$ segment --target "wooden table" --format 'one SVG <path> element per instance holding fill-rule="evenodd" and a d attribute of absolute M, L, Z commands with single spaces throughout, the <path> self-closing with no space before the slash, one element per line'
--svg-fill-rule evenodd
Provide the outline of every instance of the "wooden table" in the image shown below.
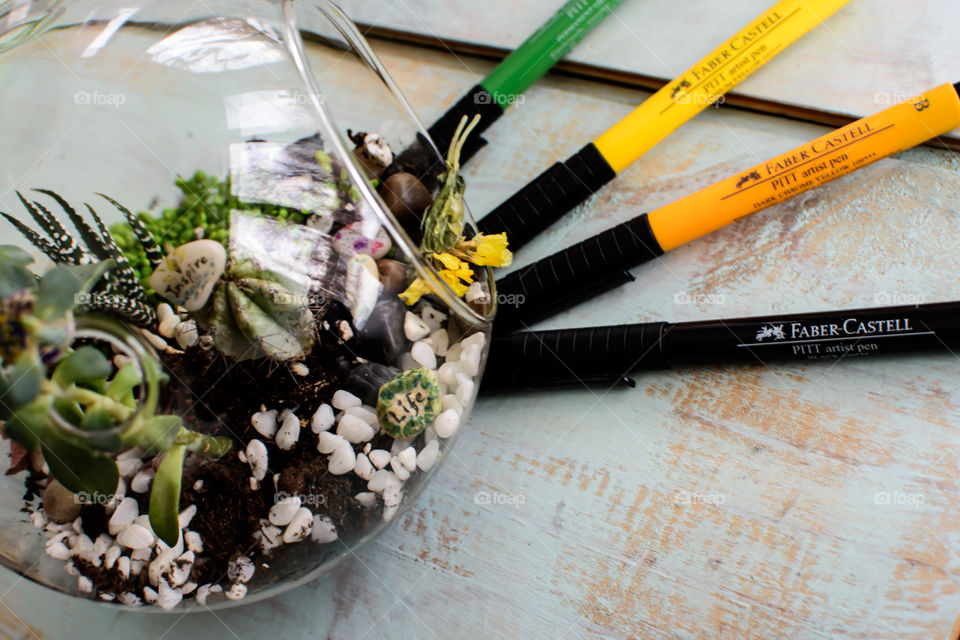
<path fill-rule="evenodd" d="M 445 465 L 411 511 L 352 561 L 321 580 L 261 604 L 186 617 L 124 613 L 60 597 L 5 572 L 0 575 L 0 637 L 68 638 L 85 628 L 91 637 L 443 638 L 945 638 L 960 609 L 960 525 L 957 518 L 960 453 L 960 363 L 950 352 L 920 357 L 814 364 L 701 367 L 643 376 L 636 390 L 577 389 L 483 399 Z M 957 298 L 960 240 L 955 231 L 960 162 L 952 152 L 923 148 L 902 154 L 738 223 L 635 271 L 638 281 L 541 325 L 555 327 L 661 319 L 678 320 Z M 819 135 L 826 127 L 727 108 L 708 110 L 644 157 L 597 197 L 518 254 L 518 266 Z M 479 216 L 549 164 L 570 154 L 646 97 L 644 92 L 594 81 L 553 76 L 536 86 L 488 134 L 491 143 L 467 168 L 468 201 Z M 374 47 L 427 123 L 491 67 L 485 60 L 375 40 Z M 922 15 L 955 42 L 951 27 L 960 11 L 946 0 L 909 3 L 855 0 L 832 28 L 865 15 L 893 16 L 884 37 L 860 38 L 903 77 L 919 77 L 917 90 L 931 84 L 922 65 L 934 65 L 940 81 L 960 79 L 955 56 L 948 77 L 922 52 L 907 49 L 914 26 L 901 14 Z M 863 77 L 826 65 L 820 66 L 819 81 L 849 101 L 839 111 L 854 114 L 863 102 Z M 537 2 L 494 13 L 470 13 L 485 37 L 492 19 L 512 29 L 520 17 L 548 12 Z M 425 31 L 449 24 L 455 40 L 471 32 L 451 13 L 448 22 L 401 0 L 396 6 L 421 14 Z M 777 74 L 757 75 L 753 86 L 775 96 L 786 90 Z M 368 17 L 388 2 L 345 2 Z M 479 7 L 474 3 L 433 0 L 423 7 Z M 520 35 L 511 30 L 496 46 L 512 44 Z M 692 21 L 689 30 L 711 27 Z"/>

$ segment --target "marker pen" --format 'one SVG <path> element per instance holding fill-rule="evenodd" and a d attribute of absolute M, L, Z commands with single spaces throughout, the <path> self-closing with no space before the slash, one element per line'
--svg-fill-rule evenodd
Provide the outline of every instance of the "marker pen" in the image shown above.
<path fill-rule="evenodd" d="M 626 167 L 690 119 L 715 102 L 724 94 L 815 26 L 846 4 L 849 0 L 781 0 L 706 57 L 661 89 L 614 126 L 566 160 L 555 164 L 479 221 L 480 232 L 489 233 L 507 232 L 512 250 L 517 250 L 540 232 L 597 191 Z"/>
<path fill-rule="evenodd" d="M 488 390 L 584 384 L 634 385 L 627 375 L 635 371 L 658 370 L 698 364 L 750 361 L 760 362 L 821 360 L 936 351 L 953 352 L 960 347 L 960 301 L 931 304 L 676 323 L 658 322 L 578 329 L 526 332 L 493 338 L 481 389 Z"/>
<path fill-rule="evenodd" d="M 523 299 L 525 304 L 516 307 L 502 306 L 494 327 L 506 329 L 543 318 L 626 281 L 630 278 L 624 271 L 739 219 L 898 152 L 920 144 L 960 126 L 960 85 L 944 84 L 912 99 L 855 122 L 647 214 L 641 215 L 501 278 L 497 283 L 498 294 Z"/>
<path fill-rule="evenodd" d="M 456 127 L 465 115 L 471 120 L 477 114 L 483 116 L 461 152 L 461 163 L 465 162 L 487 142 L 480 136 L 513 102 L 562 58 L 624 0 L 569 0 L 554 16 L 529 37 L 487 76 L 456 103 L 428 130 L 438 149 L 445 152 L 449 145 Z"/>

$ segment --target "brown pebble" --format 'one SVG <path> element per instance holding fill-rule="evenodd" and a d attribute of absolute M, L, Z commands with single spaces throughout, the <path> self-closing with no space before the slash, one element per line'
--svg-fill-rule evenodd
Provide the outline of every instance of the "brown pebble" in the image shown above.
<path fill-rule="evenodd" d="M 393 174 L 386 179 L 380 188 L 380 194 L 388 208 L 404 229 L 415 241 L 419 242 L 421 214 L 431 205 L 433 199 L 428 189 L 412 174 L 404 172 L 399 172 Z"/>
<path fill-rule="evenodd" d="M 383 171 L 384 167 L 380 165 L 366 153 L 365 147 L 358 147 L 353 150 L 354 156 L 368 178 L 371 179 L 377 178 Z"/>
<path fill-rule="evenodd" d="M 396 260 L 383 258 L 376 261 L 377 266 L 380 274 L 380 279 L 387 293 L 395 293 L 401 291 L 407 287 L 406 277 L 407 267 L 402 263 Z"/>
<path fill-rule="evenodd" d="M 58 523 L 65 523 L 74 521 L 80 514 L 82 506 L 81 501 L 71 492 L 55 480 L 51 479 L 44 491 L 42 497 L 42 503 L 45 514 L 48 519 Z"/>

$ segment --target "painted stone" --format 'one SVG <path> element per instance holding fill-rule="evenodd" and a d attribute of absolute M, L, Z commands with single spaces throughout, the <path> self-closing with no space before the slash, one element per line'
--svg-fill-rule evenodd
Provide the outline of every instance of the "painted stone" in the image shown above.
<path fill-rule="evenodd" d="M 224 271 L 226 263 L 226 251 L 221 243 L 211 240 L 197 240 L 176 248 L 159 264 L 150 277 L 149 281 L 154 290 L 162 297 L 173 304 L 180 305 L 190 311 L 196 311 L 203 307 L 210 297 L 216 283 Z"/>
<path fill-rule="evenodd" d="M 351 258 L 347 264 L 346 275 L 345 293 L 348 305 L 352 315 L 354 326 L 358 329 L 362 329 L 370 316 L 378 300 L 382 288 L 376 263 L 371 256 L 359 253 Z"/>
<path fill-rule="evenodd" d="M 377 413 L 379 424 L 388 435 L 398 439 L 412 438 L 424 431 L 441 411 L 440 393 L 437 379 L 431 370 L 422 367 L 405 371 L 389 381 L 380 388 L 377 403 Z"/>
<path fill-rule="evenodd" d="M 392 243 L 385 229 L 381 226 L 372 239 L 364 234 L 363 228 L 366 223 L 361 220 L 345 226 L 336 233 L 333 240 L 334 246 L 341 255 L 365 254 L 377 259 L 384 257 L 392 247 Z"/>

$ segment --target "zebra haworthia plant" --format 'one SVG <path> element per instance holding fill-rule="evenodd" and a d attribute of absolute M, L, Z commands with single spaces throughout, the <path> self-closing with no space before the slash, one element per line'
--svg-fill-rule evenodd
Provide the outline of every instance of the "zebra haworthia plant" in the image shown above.
<path fill-rule="evenodd" d="M 91 331 L 129 345 L 134 338 L 116 318 L 85 313 L 74 302 L 85 297 L 116 265 L 109 262 L 58 265 L 38 279 L 27 267 L 33 259 L 19 248 L 0 245 L 0 414 L 4 434 L 28 451 L 40 451 L 53 477 L 72 493 L 111 497 L 118 486 L 119 474 L 112 454 L 135 446 L 147 456 L 164 454 L 151 488 L 150 523 L 159 537 L 172 546 L 180 536 L 177 519 L 183 458 L 187 450 L 217 458 L 229 451 L 231 440 L 203 435 L 187 430 L 178 416 L 157 414 L 161 388 L 166 379 L 159 362 L 145 351 L 135 360 L 116 367 L 91 337 Z M 74 337 L 85 337 L 86 345 L 74 346 Z M 59 237 L 56 246 L 66 250 L 66 243 Z"/>

